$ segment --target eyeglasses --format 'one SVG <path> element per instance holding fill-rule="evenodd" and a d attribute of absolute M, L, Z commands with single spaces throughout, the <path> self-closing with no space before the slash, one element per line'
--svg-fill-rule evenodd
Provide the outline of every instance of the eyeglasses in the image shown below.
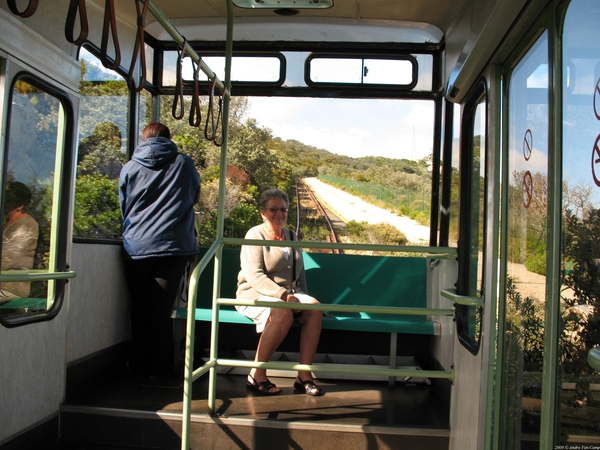
<path fill-rule="evenodd" d="M 288 212 L 288 208 L 284 207 L 279 208 L 275 207 L 270 207 L 272 208 L 267 208 L 271 213 L 276 214 L 277 212 L 286 213 Z"/>

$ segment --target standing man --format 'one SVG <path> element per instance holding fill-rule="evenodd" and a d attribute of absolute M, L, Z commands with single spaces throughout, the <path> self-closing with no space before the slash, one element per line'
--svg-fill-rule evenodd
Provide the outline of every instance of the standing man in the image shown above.
<path fill-rule="evenodd" d="M 169 127 L 160 123 L 152 123 L 143 130 L 142 141 L 136 149 L 131 160 L 123 168 L 120 175 L 119 192 L 123 224 L 123 234 L 125 269 L 131 297 L 131 327 L 132 337 L 131 354 L 128 367 L 133 372 L 156 377 L 170 377 L 173 373 L 174 351 L 172 309 L 185 268 L 198 252 L 193 205 L 199 201 L 200 191 L 200 178 L 191 158 L 179 152 L 176 144 L 172 142 Z"/>

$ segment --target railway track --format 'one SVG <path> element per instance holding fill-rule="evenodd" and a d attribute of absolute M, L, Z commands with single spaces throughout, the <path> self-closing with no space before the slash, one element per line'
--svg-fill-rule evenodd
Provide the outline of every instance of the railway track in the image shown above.
<path fill-rule="evenodd" d="M 303 181 L 299 180 L 296 185 L 296 199 L 297 211 L 296 231 L 300 240 L 308 241 L 329 242 L 337 243 L 338 241 L 331 222 L 325 210 L 307 185 Z M 332 249 L 331 253 L 341 253 L 336 249 Z"/>

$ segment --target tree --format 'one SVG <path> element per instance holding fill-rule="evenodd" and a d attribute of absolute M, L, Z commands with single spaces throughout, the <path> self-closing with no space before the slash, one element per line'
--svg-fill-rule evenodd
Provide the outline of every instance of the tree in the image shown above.
<path fill-rule="evenodd" d="M 561 298 L 565 307 L 564 328 L 573 332 L 574 340 L 564 347 L 568 356 L 563 363 L 564 369 L 567 373 L 588 374 L 593 371 L 587 363 L 587 353 L 594 347 L 600 344 L 600 229 L 600 209 L 592 209 L 586 218 L 581 219 L 569 210 L 565 218 L 565 229 L 563 247 L 564 262 L 563 275 L 563 294 Z"/>
<path fill-rule="evenodd" d="M 76 182 L 74 219 L 74 235 L 96 238 L 108 238 L 117 239 L 122 237 L 122 222 L 118 194 L 118 179 L 112 179 L 105 175 L 94 175 L 79 176 Z"/>

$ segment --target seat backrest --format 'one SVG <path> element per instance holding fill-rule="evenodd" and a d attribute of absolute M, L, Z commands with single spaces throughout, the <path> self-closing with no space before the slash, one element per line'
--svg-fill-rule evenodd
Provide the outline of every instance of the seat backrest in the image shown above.
<path fill-rule="evenodd" d="M 375 306 L 381 306 L 426 307 L 426 260 L 422 258 L 315 253 L 305 253 L 304 258 L 309 293 L 323 303 L 340 304 L 363 304 Z"/>
<path fill-rule="evenodd" d="M 304 261 L 309 293 L 323 303 L 338 304 L 362 304 L 380 306 L 426 307 L 426 259 L 422 258 L 315 253 L 304 253 Z M 240 248 L 223 248 L 223 269 L 221 275 L 221 298 L 235 298 L 240 263 L 239 258 Z M 198 308 L 211 308 L 214 265 L 212 261 L 201 275 L 197 303 Z M 201 249 L 202 257 L 207 249 Z"/>

